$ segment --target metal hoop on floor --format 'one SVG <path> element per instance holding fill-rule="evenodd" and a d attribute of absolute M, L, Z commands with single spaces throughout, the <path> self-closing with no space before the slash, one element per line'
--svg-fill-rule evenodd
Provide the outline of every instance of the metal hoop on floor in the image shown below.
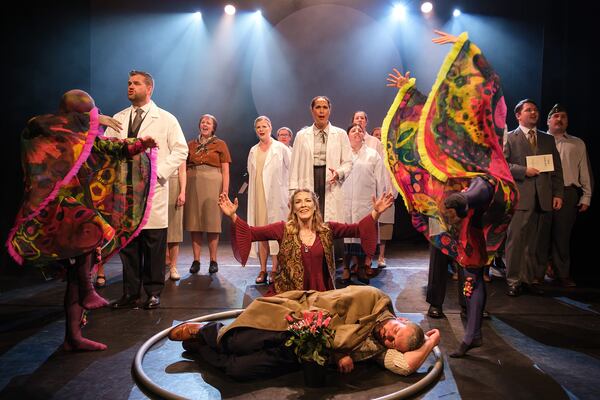
<path fill-rule="evenodd" d="M 153 336 L 144 343 L 136 353 L 132 366 L 132 374 L 137 385 L 144 394 L 151 398 L 158 399 L 168 399 L 187 400 L 187 398 L 171 392 L 154 383 L 143 370 L 142 363 L 145 356 L 149 349 L 153 347 L 158 342 L 167 336 L 172 327 L 169 327 Z M 211 314 L 188 320 L 187 322 L 200 322 L 218 320 L 237 317 L 245 310 L 242 309 L 234 310 Z"/>
<path fill-rule="evenodd" d="M 144 371 L 142 366 L 143 360 L 146 354 L 154 345 L 167 336 L 172 327 L 169 327 L 153 336 L 145 342 L 142 345 L 137 351 L 132 364 L 132 374 L 137 385 L 144 394 L 153 399 L 182 400 L 187 400 L 187 398 L 171 392 L 154 383 Z M 404 399 L 417 393 L 423 390 L 438 379 L 443 370 L 443 360 L 440 349 L 436 346 L 432 351 L 436 359 L 434 365 L 430 370 L 422 379 L 406 388 L 400 390 L 377 398 L 374 400 L 383 400 Z M 245 310 L 238 309 L 217 313 L 211 314 L 188 320 L 187 322 L 201 322 L 219 320 L 237 317 Z"/>

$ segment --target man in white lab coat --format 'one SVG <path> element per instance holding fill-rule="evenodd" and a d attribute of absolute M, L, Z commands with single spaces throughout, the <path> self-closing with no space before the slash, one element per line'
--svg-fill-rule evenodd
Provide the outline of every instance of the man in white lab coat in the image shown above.
<path fill-rule="evenodd" d="M 123 264 L 123 297 L 112 304 L 113 309 L 134 308 L 140 307 L 140 295 L 142 283 L 148 298 L 143 305 L 145 309 L 157 308 L 160 304 L 160 294 L 164 284 L 164 275 L 168 218 L 168 177 L 187 159 L 188 149 L 185 137 L 177 120 L 173 115 L 157 106 L 151 99 L 154 87 L 154 80 L 149 73 L 141 71 L 130 71 L 128 83 L 128 98 L 132 105 L 113 116 L 126 128 L 119 132 L 109 128 L 105 135 L 120 138 L 150 136 L 158 143 L 157 168 L 157 182 L 153 188 L 154 194 L 152 204 L 146 204 L 152 209 L 149 218 L 141 233 L 119 253 Z"/>
<path fill-rule="evenodd" d="M 297 189 L 306 188 L 315 192 L 319 197 L 319 205 L 324 217 L 325 221 L 343 221 L 343 199 L 342 182 L 349 173 L 352 167 L 352 160 L 350 144 L 346 133 L 343 129 L 333 126 L 329 121 L 331 109 L 331 101 L 325 96 L 316 96 L 311 103 L 311 111 L 314 123 L 298 132 L 293 146 L 290 174 L 289 187 L 290 193 Z"/>

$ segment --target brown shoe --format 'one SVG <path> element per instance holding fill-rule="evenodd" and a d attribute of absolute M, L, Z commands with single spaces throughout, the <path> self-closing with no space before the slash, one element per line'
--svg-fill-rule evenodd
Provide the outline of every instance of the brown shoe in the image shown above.
<path fill-rule="evenodd" d="M 255 284 L 262 284 L 267 283 L 267 272 L 261 270 L 255 280 Z"/>
<path fill-rule="evenodd" d="M 171 329 L 168 335 L 168 338 L 173 341 L 183 341 L 192 339 L 196 338 L 200 330 L 204 325 L 204 323 L 185 322 L 178 325 Z"/>

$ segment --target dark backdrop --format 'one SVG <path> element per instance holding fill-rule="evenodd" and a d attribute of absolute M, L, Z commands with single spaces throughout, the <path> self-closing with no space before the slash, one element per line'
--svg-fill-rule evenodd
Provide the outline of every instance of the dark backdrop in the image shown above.
<path fill-rule="evenodd" d="M 2 215 L 2 235 L 5 239 L 21 199 L 22 185 L 19 151 L 19 134 L 27 120 L 34 115 L 55 111 L 60 94 L 73 87 L 90 91 L 103 112 L 111 115 L 128 105 L 126 97 L 127 73 L 131 68 L 149 70 L 156 78 L 154 101 L 177 116 L 188 140 L 196 136 L 198 116 L 209 111 L 219 118 L 219 135 L 228 143 L 233 156 L 231 190 L 235 193 L 243 181 L 248 150 L 256 142 L 251 123 L 258 114 L 268 114 L 276 127 L 286 125 L 296 131 L 311 122 L 308 104 L 313 95 L 326 94 L 333 100 L 332 123 L 345 128 L 354 110 L 368 111 L 370 129 L 380 124 L 395 93 L 384 86 L 386 74 L 394 65 L 413 72 L 420 90 L 428 92 L 448 48 L 430 44 L 433 27 L 456 33 L 467 30 L 501 75 L 508 108 L 527 96 L 539 102 L 542 116 L 539 127 L 546 130 L 545 116 L 554 103 L 561 101 L 569 107 L 570 133 L 585 140 L 597 176 L 596 150 L 592 133 L 592 72 L 596 70 L 591 61 L 592 16 L 573 1 L 456 1 L 465 13 L 458 19 L 450 19 L 451 1 L 437 6 L 435 16 L 426 19 L 414 14 L 403 25 L 390 22 L 388 1 L 239 1 L 235 23 L 222 18 L 222 1 L 202 1 L 203 22 L 199 23 L 190 16 L 200 2 L 184 1 L 91 1 L 69 2 L 31 2 L 15 4 L 15 12 L 3 14 L 3 34 L 6 51 L 3 64 L 8 87 L 3 116 L 4 141 L 2 162 L 6 185 L 5 206 Z M 595 204 L 577 223 L 573 240 L 573 270 L 577 281 L 598 285 L 600 273 L 593 266 L 592 251 L 596 214 Z M 397 240 L 418 241 L 400 201 L 397 205 L 398 226 L 395 235 Z M 266 21 L 258 28 L 249 13 L 260 6 Z M 2 273 L 14 273 L 14 266 L 3 249 Z M 517 124 L 511 112 L 507 124 L 512 130 Z M 246 198 L 240 196 L 243 209 Z"/>

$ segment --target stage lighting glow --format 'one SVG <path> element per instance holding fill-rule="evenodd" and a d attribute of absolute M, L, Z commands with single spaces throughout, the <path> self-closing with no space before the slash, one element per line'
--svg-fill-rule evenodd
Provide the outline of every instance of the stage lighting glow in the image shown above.
<path fill-rule="evenodd" d="M 459 17 L 461 15 L 461 11 L 458 9 L 454 9 L 453 14 L 454 17 Z"/>
<path fill-rule="evenodd" d="M 262 11 L 260 10 L 256 10 L 254 14 L 254 17 L 258 19 L 258 18 L 262 17 Z"/>
<path fill-rule="evenodd" d="M 236 8 L 232 5 L 231 4 L 227 4 L 224 9 L 225 13 L 229 15 L 234 15 L 236 12 Z"/>
<path fill-rule="evenodd" d="M 397 4 L 393 6 L 392 14 L 393 18 L 397 20 L 404 20 L 406 17 L 407 11 L 406 7 L 402 4 Z"/>
<path fill-rule="evenodd" d="M 430 2 L 423 2 L 421 6 L 421 11 L 424 13 L 429 13 L 432 11 L 433 7 L 432 3 Z"/>
<path fill-rule="evenodd" d="M 199 20 L 202 19 L 202 13 L 198 11 L 196 13 L 195 11 L 193 15 L 195 20 Z"/>

